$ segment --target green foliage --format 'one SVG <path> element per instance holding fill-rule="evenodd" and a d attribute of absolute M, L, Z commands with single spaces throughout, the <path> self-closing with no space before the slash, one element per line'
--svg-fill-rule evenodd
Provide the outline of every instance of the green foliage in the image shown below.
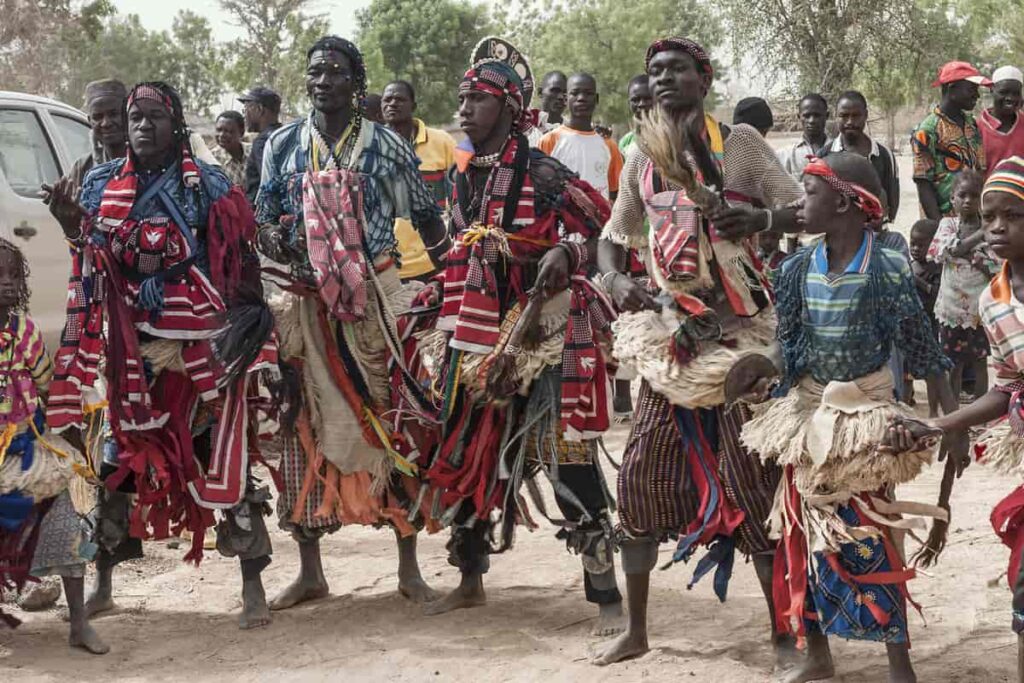
<path fill-rule="evenodd" d="M 241 92 L 257 85 L 271 87 L 281 95 L 285 111 L 295 113 L 304 109 L 306 100 L 304 79 L 306 50 L 318 39 L 329 32 L 328 21 L 325 16 L 309 14 L 303 11 L 314 4 L 311 0 L 219 0 L 221 8 L 230 13 L 236 23 L 246 30 L 246 37 L 228 43 L 225 47 L 227 65 L 224 75 L 225 84 L 232 90 Z"/>
<path fill-rule="evenodd" d="M 357 42 L 366 59 L 370 89 L 378 92 L 392 79 L 405 79 L 415 84 L 417 99 L 417 115 L 429 123 L 442 124 L 451 120 L 457 105 L 457 86 L 469 64 L 472 49 L 479 40 L 493 30 L 487 7 L 459 0 L 373 0 L 369 7 L 359 12 Z"/>
<path fill-rule="evenodd" d="M 176 16 L 171 31 L 156 32 L 145 29 L 137 15 L 113 16 L 100 23 L 101 29 L 93 35 L 83 28 L 65 31 L 62 43 L 74 58 L 68 62 L 63 79 L 50 93 L 59 99 L 72 103 L 80 103 L 87 82 L 104 78 L 117 78 L 129 86 L 141 81 L 164 80 L 178 89 L 187 110 L 210 114 L 219 101 L 222 88 L 222 49 L 213 42 L 211 28 L 207 19 L 185 9 Z"/>
<path fill-rule="evenodd" d="M 585 71 L 595 76 L 601 96 L 596 118 L 605 124 L 627 124 L 631 117 L 626 92 L 629 79 L 644 71 L 643 59 L 647 48 L 656 38 L 674 35 L 686 36 L 698 41 L 712 56 L 720 43 L 721 25 L 707 3 L 696 0 L 679 0 L 670 4 L 657 0 L 554 0 L 521 0 L 505 13 L 503 34 L 508 35 L 528 56 L 538 82 L 546 71 L 559 70 L 566 72 Z M 708 102 L 709 109 L 714 106 L 717 98 L 712 94 Z M 721 69 L 716 68 L 717 77 L 721 80 Z"/>

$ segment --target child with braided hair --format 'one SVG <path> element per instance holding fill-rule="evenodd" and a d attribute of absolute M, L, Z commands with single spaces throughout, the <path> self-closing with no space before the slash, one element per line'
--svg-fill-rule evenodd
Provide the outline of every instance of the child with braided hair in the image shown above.
<path fill-rule="evenodd" d="M 28 314 L 28 264 L 22 252 L 10 242 L 0 239 L 0 596 L 8 588 L 20 589 L 32 577 L 59 575 L 62 579 L 70 613 L 70 645 L 103 655 L 110 649 L 89 624 L 84 602 L 84 579 L 86 558 L 79 552 L 83 545 L 81 521 L 71 502 L 68 485 L 77 454 L 66 441 L 46 432 L 43 409 L 53 369 L 39 329 Z M 13 626 L 18 621 L 0 611 L 0 619 Z"/>

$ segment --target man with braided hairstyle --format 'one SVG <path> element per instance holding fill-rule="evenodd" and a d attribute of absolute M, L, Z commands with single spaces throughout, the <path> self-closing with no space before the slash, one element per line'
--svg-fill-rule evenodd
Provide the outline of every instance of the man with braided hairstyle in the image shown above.
<path fill-rule="evenodd" d="M 450 245 L 435 199 L 418 170 L 418 161 L 408 143 L 392 130 L 362 117 L 366 73 L 361 53 L 350 41 L 329 35 L 317 41 L 307 52 L 306 86 L 312 109 L 308 116 L 277 129 L 267 141 L 256 208 L 262 253 L 273 263 L 264 272 L 285 290 L 271 299 L 284 354 L 299 368 L 305 402 L 290 433 L 284 436 L 280 472 L 283 485 L 278 507 L 280 523 L 300 545 L 300 572 L 297 579 L 271 602 L 271 609 L 282 609 L 327 595 L 329 588 L 322 569 L 319 538 L 347 524 L 391 524 L 399 538 L 399 592 L 418 603 L 436 597 L 421 577 L 416 555 L 416 530 L 409 510 L 419 494 L 417 438 L 407 433 L 401 417 L 426 408 L 414 379 L 404 372 L 395 316 L 409 306 L 400 282 L 395 222 L 399 217 L 412 222 L 436 268 Z M 395 360 L 397 383 L 392 387 L 388 369 Z"/>
<path fill-rule="evenodd" d="M 218 525 L 217 549 L 224 555 L 239 558 L 243 580 L 242 629 L 266 625 L 270 620 L 260 575 L 270 561 L 271 548 L 262 513 L 270 493 L 249 475 L 249 443 L 257 431 L 249 419 L 254 379 L 275 381 L 279 371 L 276 347 L 256 276 L 255 222 L 246 198 L 219 169 L 194 158 L 180 98 L 171 86 L 157 82 L 137 84 L 127 97 L 129 155 L 94 167 L 85 177 L 79 199 L 65 186 L 54 187 L 49 201 L 73 249 L 66 321 L 48 402 L 47 421 L 54 432 L 66 432 L 68 440 L 82 445 L 86 416 L 105 405 L 112 436 L 108 448 L 94 448 L 94 466 L 108 490 L 135 494 L 132 506 L 116 506 L 121 519 L 107 519 L 101 505 L 99 525 L 118 530 L 99 539 L 97 586 L 87 605 L 90 613 L 112 608 L 110 574 L 123 555 L 126 538 L 162 538 L 188 530 L 194 540 L 186 559 L 199 563 L 206 529 L 214 523 L 213 510 L 222 510 L 225 519 Z"/>
<path fill-rule="evenodd" d="M 552 484 L 561 515 L 559 537 L 582 558 L 586 599 L 600 608 L 595 633 L 614 633 L 622 628 L 622 609 L 613 566 L 614 543 L 609 512 L 614 509 L 597 461 L 597 438 L 609 427 L 609 378 L 600 342 L 607 341 L 611 317 L 610 304 L 585 278 L 600 229 L 610 212 L 601 194 L 556 160 L 529 146 L 529 106 L 533 83 L 528 64 L 515 47 L 500 38 L 483 38 L 459 87 L 459 120 L 467 137 L 456 150 L 457 170 L 452 198 L 454 243 L 443 274 L 421 296 L 421 303 L 441 302 L 436 322 L 435 371 L 441 401 L 442 439 L 426 476 L 435 490 L 435 512 L 452 527 L 448 561 L 461 571 L 461 584 L 445 598 L 424 608 L 429 615 L 484 604 L 483 575 L 489 568 L 489 554 L 510 548 L 516 523 L 531 523 L 520 489 L 523 482 L 536 494 L 532 477 L 543 474 Z M 433 329 L 434 320 L 420 322 Z"/>

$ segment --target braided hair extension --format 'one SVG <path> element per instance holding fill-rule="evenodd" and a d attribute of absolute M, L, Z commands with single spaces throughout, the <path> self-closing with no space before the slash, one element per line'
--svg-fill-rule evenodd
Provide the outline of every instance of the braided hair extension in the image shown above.
<path fill-rule="evenodd" d="M 334 51 L 345 55 L 352 64 L 354 86 L 353 91 L 355 96 L 352 105 L 352 132 L 340 156 L 339 162 L 350 155 L 351 151 L 359 137 L 363 121 L 366 104 L 367 88 L 367 82 L 365 62 L 361 53 L 354 43 L 335 35 L 328 35 L 320 38 L 309 49 L 306 56 L 308 62 L 316 51 Z"/>
<path fill-rule="evenodd" d="M 7 253 L 12 256 L 17 270 L 17 282 L 16 303 L 10 307 L 13 312 L 28 312 L 31 293 L 28 282 L 30 273 L 30 268 L 24 253 L 14 244 L 0 237 L 0 254 Z"/>
<path fill-rule="evenodd" d="M 167 100 L 170 106 L 171 114 L 174 124 L 173 134 L 176 142 L 188 152 L 194 159 L 195 154 L 191 144 L 191 132 L 184 115 L 182 100 L 177 90 L 167 83 L 162 81 L 154 81 L 150 82 L 141 82 L 135 85 L 129 94 L 127 101 L 130 108 L 136 90 L 145 87 L 153 88 L 161 93 Z M 127 125 L 126 127 L 126 143 L 127 141 Z"/>

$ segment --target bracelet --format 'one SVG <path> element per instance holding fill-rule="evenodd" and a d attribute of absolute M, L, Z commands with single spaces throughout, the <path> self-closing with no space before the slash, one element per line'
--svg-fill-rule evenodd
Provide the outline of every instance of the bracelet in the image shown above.
<path fill-rule="evenodd" d="M 450 242 L 450 238 L 446 231 L 439 240 L 435 244 L 430 246 L 426 246 L 426 251 L 431 251 L 437 248 L 446 242 Z"/>
<path fill-rule="evenodd" d="M 617 271 L 611 271 L 613 272 L 606 273 L 602 275 L 601 283 L 603 288 L 606 292 L 611 292 L 611 285 L 614 280 L 616 276 L 625 275 L 624 273 Z"/>
<path fill-rule="evenodd" d="M 773 213 L 771 209 L 765 209 L 767 215 L 766 218 L 766 224 L 762 231 L 765 232 L 771 231 L 773 224 Z"/>

